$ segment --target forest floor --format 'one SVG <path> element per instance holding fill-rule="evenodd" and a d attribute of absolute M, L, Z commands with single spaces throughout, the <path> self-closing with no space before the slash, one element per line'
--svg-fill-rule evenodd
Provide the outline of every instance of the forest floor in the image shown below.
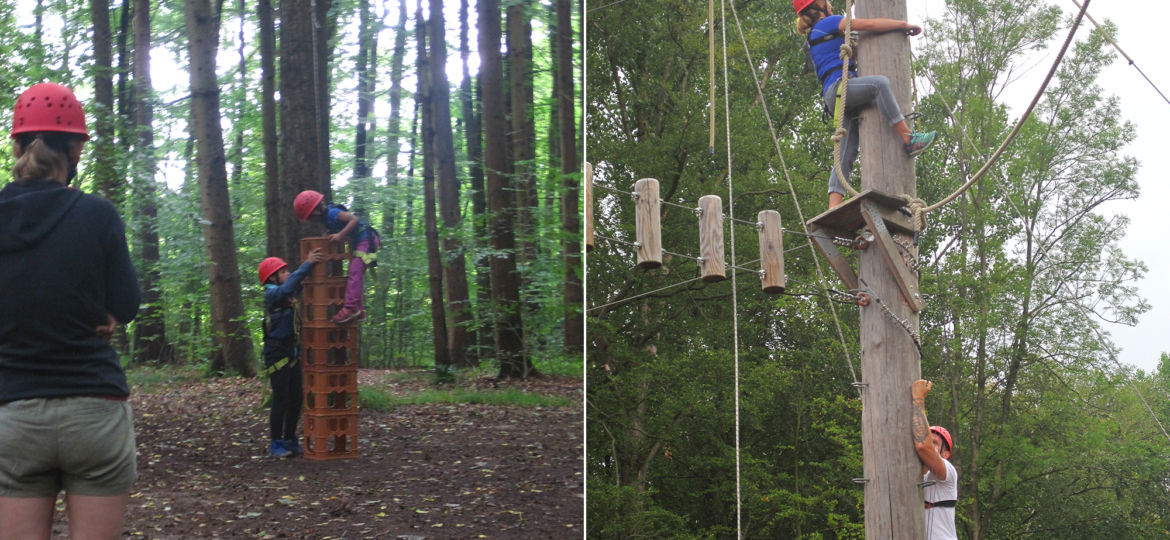
<path fill-rule="evenodd" d="M 583 433 L 582 382 L 580 378 L 540 377 L 523 381 L 499 381 L 486 377 L 468 379 L 443 387 L 469 396 L 512 391 L 552 397 L 565 405 L 526 405 L 440 402 L 393 405 L 383 412 L 365 408 L 359 414 L 358 457 L 320 462 L 304 458 L 274 459 L 267 456 L 267 409 L 262 406 L 267 382 L 260 379 L 220 378 L 205 380 L 198 377 L 157 382 L 131 390 L 137 440 L 139 479 L 132 489 L 124 538 L 382 538 L 414 540 L 448 538 L 581 538 L 583 534 Z M 361 370 L 358 383 L 404 399 L 434 391 L 430 373 L 374 370 Z M 59 510 L 54 527 L 54 537 L 65 537 L 68 524 Z"/>

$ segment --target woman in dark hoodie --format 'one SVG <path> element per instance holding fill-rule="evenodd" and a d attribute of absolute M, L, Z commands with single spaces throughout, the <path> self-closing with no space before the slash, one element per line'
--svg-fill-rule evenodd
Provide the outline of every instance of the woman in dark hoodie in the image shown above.
<path fill-rule="evenodd" d="M 50 538 L 56 495 L 64 490 L 70 527 L 74 538 L 120 538 L 130 487 L 136 478 L 135 447 L 127 381 L 117 354 L 106 342 L 117 323 L 127 323 L 135 317 L 141 297 L 127 248 L 124 226 L 112 203 L 69 187 L 88 136 L 82 106 L 68 87 L 44 82 L 25 91 L 17 101 L 12 132 L 15 160 L 14 180 L 0 191 L 0 537 Z"/>

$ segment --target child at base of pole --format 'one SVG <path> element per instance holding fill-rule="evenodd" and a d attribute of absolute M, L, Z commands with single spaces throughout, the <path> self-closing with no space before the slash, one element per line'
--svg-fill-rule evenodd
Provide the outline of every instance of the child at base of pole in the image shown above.
<path fill-rule="evenodd" d="M 859 144 L 858 129 L 860 109 L 875 102 L 890 126 L 901 139 L 908 157 L 913 157 L 923 152 L 936 138 L 936 132 L 911 132 L 893 94 L 888 79 L 881 75 L 857 77 L 855 62 L 850 58 L 849 77 L 846 86 L 842 125 L 846 130 L 841 145 L 840 167 L 844 170 L 837 171 L 838 164 L 834 162 L 829 182 L 829 207 L 833 208 L 843 201 L 845 191 L 837 175 L 842 174 L 847 180 L 857 157 Z M 828 0 L 793 0 L 793 7 L 797 14 L 797 32 L 806 38 L 811 59 L 822 86 L 822 100 L 829 111 L 836 111 L 843 64 L 839 52 L 844 41 L 845 21 L 841 15 L 833 15 L 832 6 Z M 921 27 L 900 20 L 881 18 L 853 18 L 850 27 L 852 31 L 884 32 L 901 31 L 910 36 L 921 34 Z"/>
<path fill-rule="evenodd" d="M 278 257 L 270 257 L 261 262 L 258 268 L 258 277 L 264 288 L 265 315 L 263 325 L 263 346 L 262 355 L 266 372 L 272 387 L 272 397 L 270 413 L 270 436 L 269 455 L 277 459 L 304 454 L 302 448 L 297 439 L 296 430 L 301 411 L 303 388 L 303 369 L 298 360 L 297 347 L 295 297 L 301 290 L 301 282 L 313 265 L 322 261 L 324 257 L 319 248 L 313 250 L 302 265 L 290 273 L 287 263 Z"/>
<path fill-rule="evenodd" d="M 380 238 L 376 230 L 343 206 L 324 202 L 324 197 L 321 193 L 311 190 L 301 191 L 294 200 L 294 212 L 301 221 L 313 219 L 324 223 L 330 235 L 330 241 L 337 242 L 348 241 L 353 255 L 349 262 L 347 284 L 343 307 L 332 318 L 333 323 L 342 324 L 355 320 L 363 320 L 365 316 L 364 305 L 364 274 L 365 270 L 376 266 L 376 252 L 380 245 Z"/>

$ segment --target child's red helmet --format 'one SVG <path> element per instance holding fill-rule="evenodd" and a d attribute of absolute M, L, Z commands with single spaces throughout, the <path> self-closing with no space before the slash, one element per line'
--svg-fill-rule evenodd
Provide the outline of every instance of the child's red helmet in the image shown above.
<path fill-rule="evenodd" d="M 810 5 L 814 3 L 817 0 L 792 0 L 793 6 L 796 13 L 798 14 Z"/>
<path fill-rule="evenodd" d="M 258 276 L 261 284 L 265 284 L 271 276 L 280 270 L 288 266 L 284 260 L 278 257 L 270 257 L 265 259 L 259 264 L 258 271 Z"/>
<path fill-rule="evenodd" d="M 295 197 L 293 204 L 293 208 L 294 212 L 301 221 L 307 220 L 313 211 L 324 198 L 322 194 L 313 190 L 304 190 Z"/>
<path fill-rule="evenodd" d="M 952 439 L 948 431 L 944 427 L 940 426 L 931 426 L 930 429 L 931 432 L 936 433 L 946 442 L 947 450 L 953 453 L 953 446 Z"/>
<path fill-rule="evenodd" d="M 21 133 L 36 132 L 61 132 L 78 134 L 88 141 L 88 136 L 83 108 L 71 90 L 63 85 L 52 83 L 40 83 L 29 88 L 19 96 L 14 110 L 13 127 L 9 137 L 14 138 Z"/>

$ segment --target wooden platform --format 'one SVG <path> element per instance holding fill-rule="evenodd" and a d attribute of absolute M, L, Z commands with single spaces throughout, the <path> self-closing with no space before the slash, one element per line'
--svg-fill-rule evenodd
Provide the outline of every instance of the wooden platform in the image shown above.
<path fill-rule="evenodd" d="M 840 205 L 825 212 L 809 220 L 807 225 L 813 226 L 845 236 L 852 237 L 856 231 L 865 227 L 866 223 L 861 213 L 862 203 L 867 200 L 875 203 L 882 217 L 894 231 L 911 234 L 915 232 L 911 216 L 898 210 L 905 205 L 902 199 L 882 192 L 870 189 L 861 192 L 858 196 L 852 197 Z"/>
<path fill-rule="evenodd" d="M 910 215 L 900 210 L 905 204 L 901 198 L 873 190 L 866 190 L 842 204 L 819 215 L 808 221 L 808 229 L 816 246 L 848 288 L 852 290 L 858 288 L 858 277 L 852 266 L 837 249 L 832 240 L 836 237 L 855 238 L 860 230 L 867 229 L 873 233 L 873 248 L 878 249 L 897 282 L 904 298 L 914 312 L 919 312 L 925 306 L 918 289 L 917 276 L 908 268 L 891 234 L 904 234 L 911 235 L 916 232 Z"/>

